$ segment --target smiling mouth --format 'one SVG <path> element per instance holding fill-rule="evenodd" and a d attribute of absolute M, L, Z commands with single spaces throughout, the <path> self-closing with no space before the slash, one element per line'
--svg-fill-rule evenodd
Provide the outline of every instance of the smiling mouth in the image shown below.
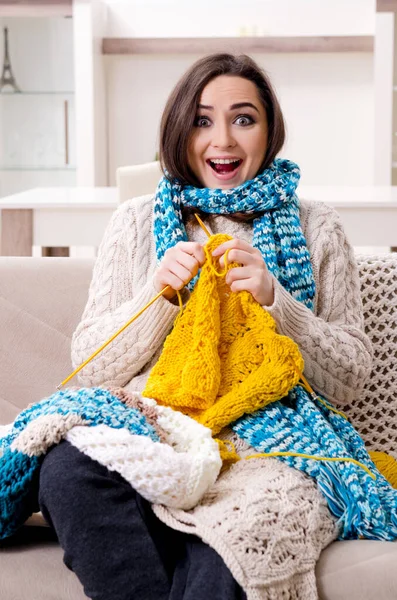
<path fill-rule="evenodd" d="M 239 168 L 243 161 L 242 159 L 237 159 L 227 163 L 221 163 L 215 162 L 209 159 L 206 162 L 212 169 L 216 174 L 221 175 L 230 175 Z"/>

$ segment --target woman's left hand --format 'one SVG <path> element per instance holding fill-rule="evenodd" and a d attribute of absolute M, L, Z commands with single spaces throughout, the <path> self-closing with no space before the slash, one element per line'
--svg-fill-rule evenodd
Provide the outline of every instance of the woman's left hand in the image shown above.
<path fill-rule="evenodd" d="M 235 238 L 222 244 L 212 252 L 213 257 L 220 257 L 219 262 L 221 268 L 225 267 L 224 258 L 225 252 L 229 250 L 227 257 L 228 263 L 237 262 L 242 266 L 231 268 L 226 275 L 226 283 L 229 285 L 232 292 L 236 292 L 244 290 L 250 292 L 256 301 L 263 306 L 269 306 L 273 304 L 274 298 L 273 279 L 268 270 L 260 251 L 253 247 L 248 242 Z"/>

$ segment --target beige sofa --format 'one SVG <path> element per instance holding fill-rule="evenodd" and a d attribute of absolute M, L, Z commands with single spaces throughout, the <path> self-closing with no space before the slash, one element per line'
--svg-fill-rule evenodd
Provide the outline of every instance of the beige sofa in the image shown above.
<path fill-rule="evenodd" d="M 71 335 L 78 321 L 85 303 L 93 264 L 92 259 L 52 258 L 19 258 L 1 257 L 0 262 L 0 424 L 7 424 L 29 403 L 52 393 L 56 387 L 72 370 L 69 356 Z M 368 332 L 372 337 L 376 353 L 375 367 L 364 396 L 349 412 L 372 448 L 397 450 L 397 356 L 397 255 L 390 255 L 382 259 L 360 259 L 360 271 Z M 25 526 L 18 535 L 1 543 L 0 554 L 0 600 L 82 600 L 86 597 L 75 575 L 62 564 L 62 552 L 51 529 L 37 526 Z M 319 592 L 322 600 L 391 600 L 397 598 L 397 545 L 393 543 L 366 541 L 347 541 L 332 543 L 321 555 L 317 569 Z M 378 407 L 380 401 L 383 406 L 381 411 Z"/>

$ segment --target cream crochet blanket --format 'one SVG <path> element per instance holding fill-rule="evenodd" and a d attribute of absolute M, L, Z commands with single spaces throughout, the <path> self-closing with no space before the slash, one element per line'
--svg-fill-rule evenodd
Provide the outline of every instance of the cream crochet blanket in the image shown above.
<path fill-rule="evenodd" d="M 315 572 L 315 565 L 321 552 L 338 534 L 337 526 L 313 480 L 301 472 L 294 470 L 275 459 L 258 459 L 240 460 L 221 475 L 195 508 L 186 511 L 154 505 L 153 510 L 163 522 L 175 529 L 196 535 L 213 547 L 221 556 L 237 581 L 246 592 L 248 600 L 318 600 Z"/>

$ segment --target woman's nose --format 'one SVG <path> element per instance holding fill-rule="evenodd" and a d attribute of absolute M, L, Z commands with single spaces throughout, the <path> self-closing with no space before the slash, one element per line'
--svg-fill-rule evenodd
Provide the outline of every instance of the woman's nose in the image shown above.
<path fill-rule="evenodd" d="M 235 146 L 235 141 L 233 137 L 232 132 L 228 126 L 224 124 L 219 124 L 213 128 L 213 134 L 212 143 L 213 147 L 220 148 L 227 148 Z"/>

